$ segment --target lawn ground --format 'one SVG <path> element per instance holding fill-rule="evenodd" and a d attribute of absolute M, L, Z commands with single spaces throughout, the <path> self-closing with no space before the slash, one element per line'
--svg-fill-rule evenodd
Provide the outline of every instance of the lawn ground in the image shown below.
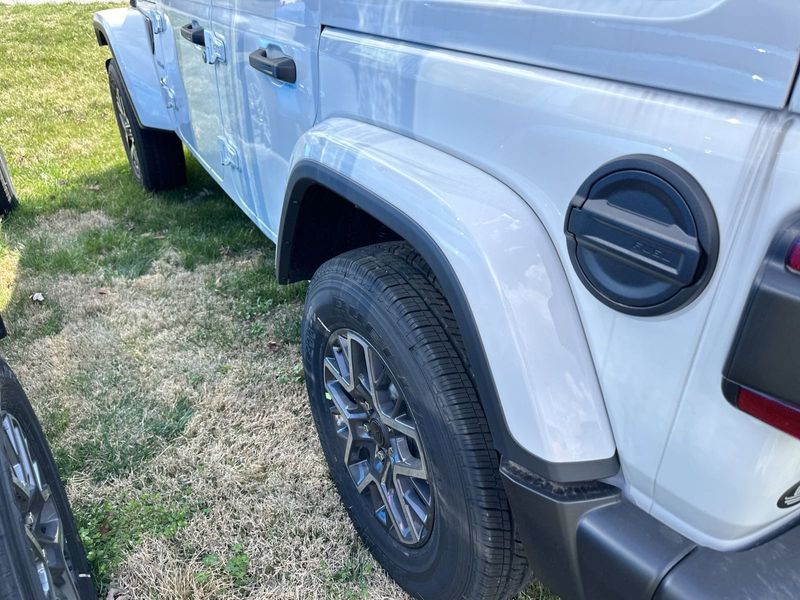
<path fill-rule="evenodd" d="M 120 589 L 135 599 L 322 598 L 406 598 L 365 551 L 346 516 L 326 472 L 306 401 L 299 350 L 299 319 L 305 286 L 277 287 L 273 268 L 274 248 L 192 160 L 188 163 L 190 184 L 183 190 L 157 195 L 145 194 L 131 178 L 114 123 L 104 70 L 108 51 L 96 47 L 90 15 L 102 5 L 0 6 L 4 34 L 0 50 L 0 144 L 9 162 L 22 204 L 0 231 L 0 309 L 12 334 L 0 349 L 16 371 L 38 411 L 64 477 L 101 594 Z M 544 589 L 534 585 L 520 600 L 554 600 Z M 41 304 L 30 299 L 37 292 L 45 297 Z"/>

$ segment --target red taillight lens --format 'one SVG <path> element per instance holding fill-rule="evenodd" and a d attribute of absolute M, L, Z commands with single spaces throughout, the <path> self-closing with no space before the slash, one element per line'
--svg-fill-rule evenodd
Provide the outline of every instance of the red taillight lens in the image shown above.
<path fill-rule="evenodd" d="M 792 436 L 800 439 L 800 409 L 777 400 L 762 395 L 742 387 L 737 394 L 737 404 L 738 408 L 756 418 Z"/>
<path fill-rule="evenodd" d="M 800 272 L 800 237 L 793 242 L 791 247 L 787 255 L 786 259 L 786 263 L 787 267 L 795 271 Z"/>

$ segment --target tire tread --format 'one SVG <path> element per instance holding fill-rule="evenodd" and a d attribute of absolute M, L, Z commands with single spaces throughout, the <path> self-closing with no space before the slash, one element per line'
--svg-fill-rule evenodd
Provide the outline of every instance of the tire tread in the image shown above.
<path fill-rule="evenodd" d="M 530 579 L 530 570 L 520 541 L 515 531 L 511 512 L 500 477 L 499 459 L 474 383 L 462 338 L 452 311 L 427 263 L 406 242 L 389 242 L 353 250 L 329 261 L 318 270 L 319 275 L 330 275 L 358 280 L 373 298 L 385 300 L 386 307 L 403 330 L 407 347 L 424 359 L 427 372 L 433 375 L 432 384 L 437 394 L 445 398 L 444 415 L 462 450 L 458 457 L 469 484 L 471 505 L 478 507 L 478 530 L 475 537 L 482 553 L 479 570 L 469 597 L 484 600 L 504 600 L 519 592 Z"/>
<path fill-rule="evenodd" d="M 136 139 L 141 173 L 140 183 L 146 190 L 154 192 L 178 187 L 186 183 L 186 165 L 182 142 L 175 132 L 141 127 L 137 121 L 132 103 L 115 60 L 111 59 L 108 64 L 108 74 L 115 114 L 117 109 L 114 100 L 114 87 L 121 89 L 126 112 L 130 121 L 133 135 Z M 115 115 L 117 120 L 119 126 L 119 117 Z"/>

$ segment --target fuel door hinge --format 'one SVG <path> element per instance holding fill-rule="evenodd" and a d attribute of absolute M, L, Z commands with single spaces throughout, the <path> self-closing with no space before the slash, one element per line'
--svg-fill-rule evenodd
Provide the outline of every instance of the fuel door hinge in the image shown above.
<path fill-rule="evenodd" d="M 225 137 L 221 136 L 218 139 L 218 144 L 221 166 L 229 166 L 235 170 L 239 170 L 239 154 L 237 149 Z"/>
<path fill-rule="evenodd" d="M 207 64 L 224 63 L 226 62 L 226 47 L 224 38 L 220 35 L 212 31 L 205 30 L 205 46 L 203 53 L 205 60 Z"/>

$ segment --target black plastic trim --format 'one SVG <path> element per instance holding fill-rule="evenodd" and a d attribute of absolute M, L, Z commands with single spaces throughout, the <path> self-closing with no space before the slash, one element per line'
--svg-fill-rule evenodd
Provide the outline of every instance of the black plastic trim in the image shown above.
<path fill-rule="evenodd" d="M 618 489 L 601 482 L 579 482 L 570 484 L 556 483 L 529 472 L 521 466 L 505 459 L 501 463 L 501 475 L 511 508 L 516 530 L 520 536 L 531 568 L 536 577 L 550 589 L 566 600 L 580 600 L 584 598 L 578 549 L 578 524 L 583 516 L 593 510 L 621 502 L 621 496 Z"/>
<path fill-rule="evenodd" d="M 579 522 L 577 534 L 577 544 L 582 584 L 585 600 L 636 600 L 652 598 L 663 578 L 678 564 L 696 548 L 695 544 L 629 502 L 623 501 L 586 514 Z"/>
<path fill-rule="evenodd" d="M 546 481 L 505 460 L 501 463 L 501 472 L 516 524 L 534 574 L 554 592 L 566 600 L 650 600 L 664 576 L 695 548 L 694 544 L 624 499 L 619 489 L 603 482 L 589 482 L 573 484 L 557 484 Z"/>
<path fill-rule="evenodd" d="M 256 70 L 280 81 L 292 84 L 296 83 L 297 77 L 297 70 L 295 61 L 290 57 L 281 53 L 273 44 L 265 48 L 259 48 L 249 54 L 249 65 Z"/>
<path fill-rule="evenodd" d="M 313 186 L 322 186 L 334 192 L 389 228 L 412 245 L 427 262 L 438 280 L 452 308 L 462 334 L 475 381 L 496 447 L 503 457 L 553 481 L 560 482 L 586 481 L 611 477 L 619 471 L 619 462 L 616 455 L 603 460 L 567 463 L 556 463 L 545 460 L 528 452 L 513 437 L 506 422 L 478 330 L 464 292 L 452 268 L 440 247 L 419 224 L 384 200 L 345 176 L 315 161 L 305 160 L 298 163 L 291 174 L 286 193 L 277 248 L 276 267 L 278 282 L 285 283 L 309 279 L 313 273 L 297 268 L 296 253 L 302 252 L 304 248 L 295 248 L 293 242 L 298 228 L 301 203 L 307 191 Z"/>
<path fill-rule="evenodd" d="M 714 599 L 737 600 L 797 600 L 800 594 L 800 527 L 796 526 L 767 542 L 746 551 L 734 552 L 721 552 L 706 548 L 698 548 L 676 566 L 663 580 L 655 596 L 655 600 L 709 600 Z"/>
<path fill-rule="evenodd" d="M 787 403 L 796 407 L 800 405 L 800 370 L 797 359 L 800 336 L 800 273 L 791 271 L 786 265 L 786 259 L 794 241 L 800 236 L 800 215 L 795 214 L 782 223 L 778 234 L 772 242 L 757 274 L 740 321 L 723 374 L 723 392 L 727 400 L 735 405 L 738 391 L 743 387 Z"/>
<path fill-rule="evenodd" d="M 102 47 L 109 45 L 107 39 L 105 32 L 96 22 L 94 28 L 96 38 L 98 46 Z"/>
<path fill-rule="evenodd" d="M 713 274 L 719 251 L 719 234 L 715 211 L 704 190 L 691 174 L 679 166 L 661 157 L 646 155 L 629 155 L 611 161 L 601 166 L 585 180 L 570 203 L 564 225 L 570 259 L 580 280 L 595 297 L 606 305 L 623 313 L 640 316 L 654 316 L 674 311 L 690 303 L 703 291 Z M 580 215 L 596 185 L 611 176 L 628 171 L 632 176 L 649 177 L 660 180 L 676 199 L 685 203 L 692 216 L 697 238 L 691 240 L 684 235 L 678 236 L 668 228 L 626 210 L 612 207 L 614 213 L 595 220 L 592 215 Z M 590 231 L 603 230 L 615 239 L 607 247 L 595 250 L 614 256 L 616 260 L 640 270 L 653 278 L 672 282 L 676 287 L 675 293 L 664 298 L 653 299 L 653 303 L 637 302 L 616 296 L 601 288 L 600 280 L 592 280 L 604 274 L 588 274 L 578 257 L 579 243 L 575 231 L 576 227 Z M 653 249 L 664 249 L 665 254 L 675 254 L 672 260 L 650 260 Z M 690 274 L 677 257 L 680 253 L 691 259 L 693 267 Z"/>
<path fill-rule="evenodd" d="M 800 595 L 800 525 L 796 524 L 776 537 L 749 550 L 724 552 L 701 547 L 621 497 L 619 489 L 600 482 L 561 485 L 546 481 L 507 461 L 502 461 L 501 472 L 517 528 L 536 576 L 565 600 L 796 600 Z"/>

